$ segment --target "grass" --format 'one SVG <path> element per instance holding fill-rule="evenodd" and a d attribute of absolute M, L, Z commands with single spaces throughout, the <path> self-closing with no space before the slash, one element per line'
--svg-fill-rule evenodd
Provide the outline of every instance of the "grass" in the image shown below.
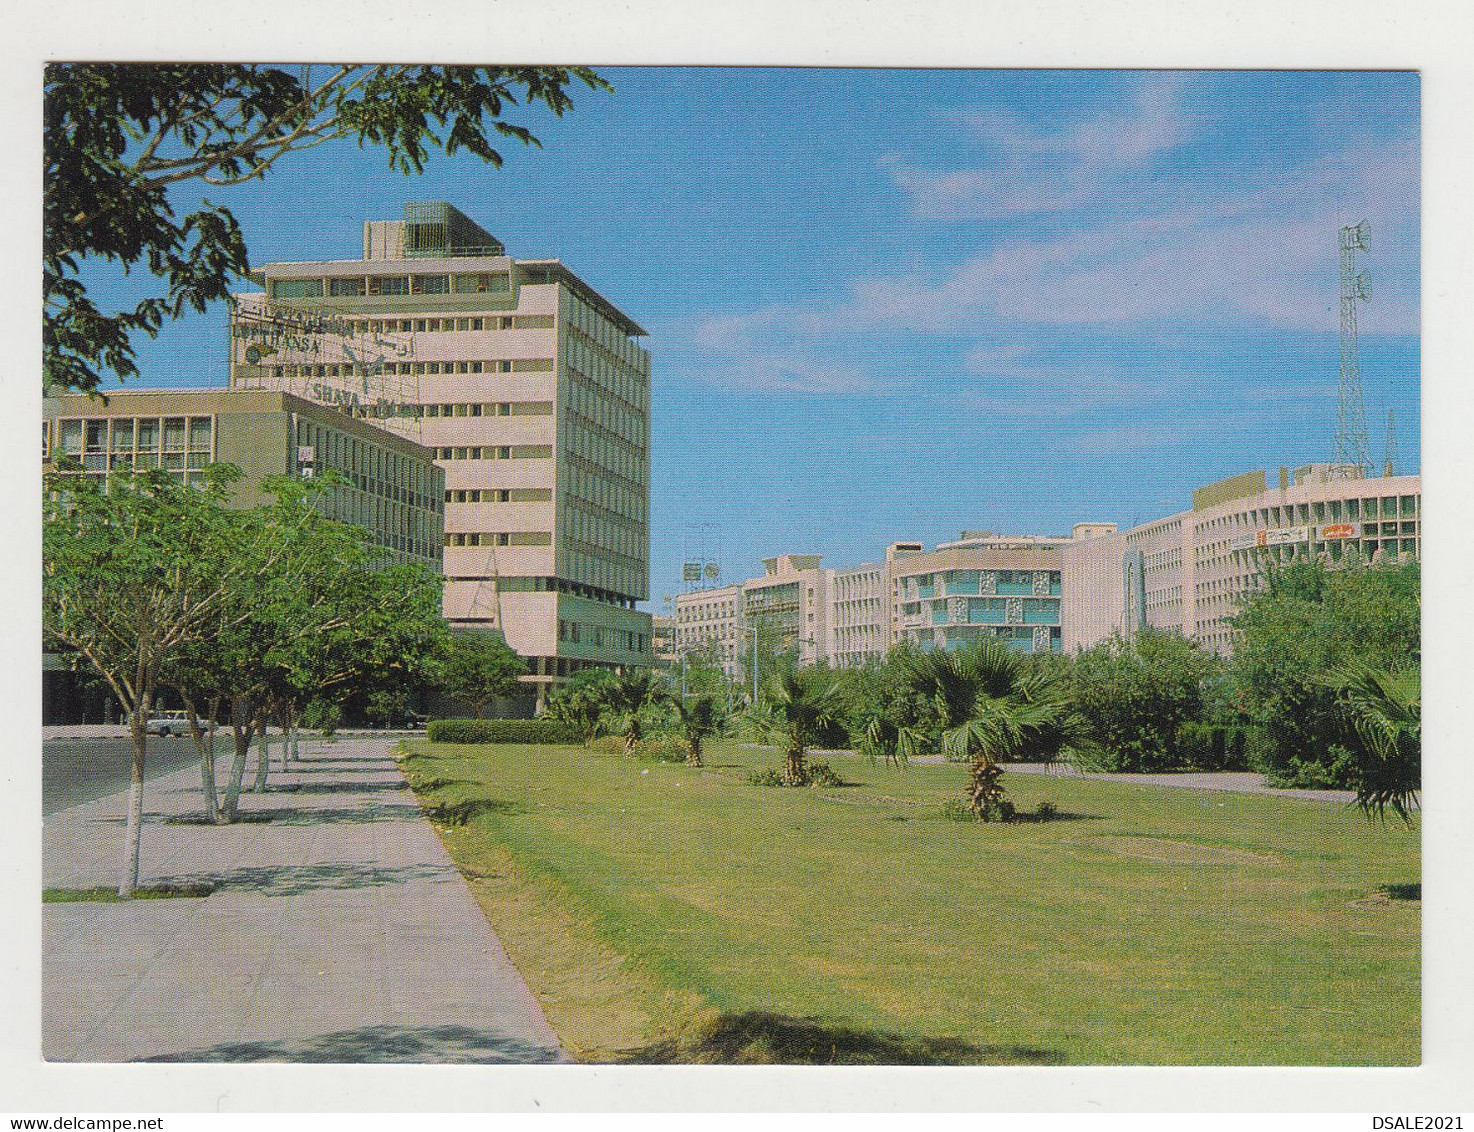
<path fill-rule="evenodd" d="M 713 743 L 704 770 L 572 747 L 434 746 L 414 740 L 404 764 L 441 836 L 568 1049 L 585 1061 L 742 1062 L 1404 1065 L 1419 1061 L 1418 829 L 1370 823 L 1349 807 L 1270 797 L 1013 774 L 1004 780 L 1020 811 L 1053 802 L 1061 820 L 982 825 L 945 819 L 947 801 L 961 792 L 966 770 L 953 765 L 894 768 L 840 759 L 849 788 L 778 790 L 749 785 L 748 776 L 777 763 L 774 752 Z"/>
<path fill-rule="evenodd" d="M 120 897 L 116 887 L 102 887 L 85 889 L 63 888 L 44 888 L 42 895 L 43 903 L 99 902 L 104 903 L 126 902 L 130 899 L 139 900 L 148 900 L 207 897 L 215 890 L 210 885 L 157 885 L 136 888 L 131 898 Z"/>

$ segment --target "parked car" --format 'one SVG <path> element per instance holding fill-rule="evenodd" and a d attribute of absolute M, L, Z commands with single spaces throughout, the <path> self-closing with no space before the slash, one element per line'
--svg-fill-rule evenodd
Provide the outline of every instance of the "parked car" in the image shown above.
<path fill-rule="evenodd" d="M 191 731 L 188 715 L 186 711 L 160 711 L 151 716 L 146 725 L 147 734 L 167 737 L 173 737 L 189 735 Z M 213 729 L 214 723 L 208 720 L 200 720 L 201 728 L 206 731 Z"/>

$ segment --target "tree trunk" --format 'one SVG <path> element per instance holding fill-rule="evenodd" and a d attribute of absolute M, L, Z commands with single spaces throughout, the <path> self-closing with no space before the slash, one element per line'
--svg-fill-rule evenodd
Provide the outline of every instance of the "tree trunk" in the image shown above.
<path fill-rule="evenodd" d="M 147 722 L 151 709 L 151 693 L 145 692 L 135 705 L 129 720 L 132 755 L 128 804 L 125 829 L 124 858 L 118 893 L 121 898 L 131 898 L 139 885 L 143 779 L 146 753 Z"/>
<path fill-rule="evenodd" d="M 234 753 L 225 792 L 224 812 L 227 823 L 236 821 L 238 811 L 238 805 L 250 743 L 254 728 L 248 701 L 236 698 L 232 704 L 232 718 L 231 725 L 234 744 Z"/>
<path fill-rule="evenodd" d="M 257 728 L 259 741 L 256 773 L 251 792 L 258 793 L 264 793 L 266 789 L 269 766 L 269 740 L 268 731 L 269 713 L 263 711 L 258 719 Z"/>
<path fill-rule="evenodd" d="M 213 728 L 207 740 L 202 727 L 196 705 L 190 697 L 184 696 L 184 701 L 190 725 L 192 737 L 201 756 L 202 797 L 204 801 L 204 820 L 209 824 L 218 823 L 218 802 L 216 790 L 213 738 Z"/>
<path fill-rule="evenodd" d="M 786 786 L 802 786 L 807 784 L 807 773 L 804 761 L 804 749 L 802 745 L 793 744 L 786 747 L 783 774 L 783 781 Z"/>
<path fill-rule="evenodd" d="M 688 756 L 687 761 L 688 765 L 695 767 L 702 767 L 703 763 L 701 751 L 702 741 L 699 736 L 688 739 Z"/>
<path fill-rule="evenodd" d="M 995 818 L 1006 819 L 1011 811 L 1011 805 L 1005 801 L 1005 790 L 1000 781 L 1003 773 L 1003 767 L 982 758 L 975 758 L 971 765 L 968 797 L 969 807 L 978 820 L 989 821 Z"/>

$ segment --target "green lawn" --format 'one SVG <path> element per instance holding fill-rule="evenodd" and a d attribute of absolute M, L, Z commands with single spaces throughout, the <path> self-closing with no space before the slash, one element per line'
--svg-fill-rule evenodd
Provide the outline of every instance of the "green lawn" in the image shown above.
<path fill-rule="evenodd" d="M 961 766 L 890 768 L 842 757 L 832 764 L 855 786 L 796 790 L 748 785 L 749 772 L 777 764 L 775 753 L 724 743 L 711 747 L 704 771 L 570 747 L 427 745 L 415 743 L 405 765 L 449 848 L 568 1047 L 586 1059 L 940 1061 L 1106 1064 L 1414 1065 L 1419 1059 L 1419 902 L 1403 898 L 1419 880 L 1418 830 L 1371 823 L 1349 807 L 1274 798 L 1008 774 L 1004 781 L 1021 810 L 1052 800 L 1061 821 L 985 826 L 945 820 L 940 804 L 962 790 Z"/>

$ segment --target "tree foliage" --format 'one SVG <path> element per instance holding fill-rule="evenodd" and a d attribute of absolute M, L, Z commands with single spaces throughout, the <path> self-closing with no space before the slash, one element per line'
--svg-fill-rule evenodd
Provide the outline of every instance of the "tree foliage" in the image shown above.
<path fill-rule="evenodd" d="M 808 668 L 781 671 L 768 682 L 763 700 L 758 709 L 762 729 L 778 740 L 784 757 L 782 776 L 783 784 L 789 786 L 808 785 L 808 774 L 804 759 L 808 748 L 838 720 L 842 707 L 836 681 L 826 669 Z"/>
<path fill-rule="evenodd" d="M 1417 562 L 1331 567 L 1315 560 L 1270 566 L 1262 588 L 1247 595 L 1232 622 L 1238 633 L 1231 668 L 1238 701 L 1255 726 L 1254 761 L 1277 784 L 1308 787 L 1355 788 L 1357 779 L 1355 752 L 1347 743 L 1344 717 L 1332 677 L 1335 672 L 1358 665 L 1395 672 L 1418 665 L 1420 657 L 1420 567 Z"/>
<path fill-rule="evenodd" d="M 1383 818 L 1388 807 L 1406 822 L 1410 821 L 1410 809 L 1417 803 L 1421 781 L 1421 711 L 1420 672 L 1413 667 L 1390 672 L 1360 664 L 1335 671 L 1327 682 L 1337 696 L 1349 730 L 1348 743 L 1356 759 L 1355 787 L 1357 804 L 1370 816 Z"/>
<path fill-rule="evenodd" d="M 450 644 L 443 670 L 443 686 L 447 694 L 471 705 L 477 719 L 481 719 L 486 705 L 496 698 L 513 695 L 519 688 L 519 677 L 526 672 L 526 664 L 506 643 L 501 634 L 481 631 L 468 631 L 455 634 Z"/>
<path fill-rule="evenodd" d="M 1214 681 L 1221 677 L 1225 663 L 1216 655 L 1178 633 L 1146 628 L 1128 638 L 1114 637 L 1081 652 L 1074 660 L 1070 674 L 1071 698 L 1093 737 L 1094 765 L 1108 771 L 1140 772 L 1173 768 L 1187 764 L 1182 737 L 1184 725 L 1202 722 Z"/>
<path fill-rule="evenodd" d="M 165 321 L 227 297 L 231 284 L 249 268 L 244 236 L 230 209 L 205 199 L 192 211 L 175 212 L 175 191 L 186 182 L 225 187 L 265 177 L 279 159 L 292 153 L 342 138 L 384 148 L 391 170 L 419 174 L 432 150 L 469 153 L 494 166 L 502 164 L 496 138 L 537 145 L 533 133 L 503 116 L 516 107 L 539 105 L 560 116 L 572 106 L 572 85 L 608 90 L 608 83 L 586 68 L 410 65 L 284 67 L 241 64 L 139 64 L 67 63 L 47 66 L 44 82 L 43 382 L 49 389 L 96 389 L 106 369 L 125 379 L 138 374 L 131 335 L 157 335 Z M 91 299 L 79 273 L 87 259 L 115 263 L 127 271 L 144 268 L 161 280 L 162 293 L 142 299 L 133 309 L 106 314 Z"/>
<path fill-rule="evenodd" d="M 1071 707 L 1067 688 L 1056 668 L 1036 665 L 995 638 L 985 638 L 972 648 L 951 652 L 939 650 L 909 654 L 903 662 L 908 686 L 931 701 L 941 724 L 941 746 L 950 758 L 970 763 L 968 806 L 979 821 L 1008 816 L 1013 812 L 1001 783 L 1001 763 L 1009 761 L 1054 761 L 1066 748 L 1085 741 L 1083 723 Z M 928 737 L 924 732 L 902 731 L 902 743 L 912 751 Z"/>

